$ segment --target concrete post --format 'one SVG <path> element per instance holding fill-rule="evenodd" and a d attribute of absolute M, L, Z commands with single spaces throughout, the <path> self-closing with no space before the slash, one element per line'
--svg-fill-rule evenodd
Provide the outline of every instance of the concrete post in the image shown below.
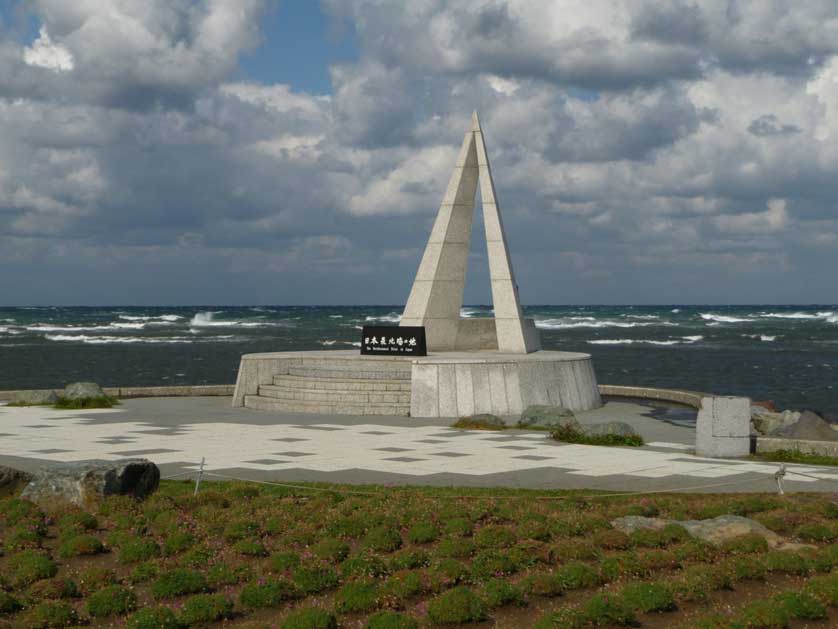
<path fill-rule="evenodd" d="M 751 399 L 742 397 L 718 396 L 707 396 L 702 399 L 697 418 L 696 435 L 696 455 L 717 458 L 731 458 L 747 456 L 750 452 L 750 417 Z"/>

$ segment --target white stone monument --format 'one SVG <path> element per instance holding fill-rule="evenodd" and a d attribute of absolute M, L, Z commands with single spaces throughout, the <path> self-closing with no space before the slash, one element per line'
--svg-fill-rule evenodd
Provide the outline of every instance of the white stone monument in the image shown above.
<path fill-rule="evenodd" d="M 540 340 L 533 321 L 523 317 L 480 124 L 474 113 L 407 301 L 401 326 L 425 326 L 428 356 L 362 355 L 356 350 L 260 353 L 242 356 L 232 405 L 267 411 L 365 415 L 396 415 L 418 417 L 459 417 L 481 412 L 515 417 L 532 404 L 558 405 L 578 412 L 601 406 L 594 368 L 589 354 L 540 350 Z M 477 184 L 480 183 L 494 308 L 494 318 L 460 318 Z"/>
<path fill-rule="evenodd" d="M 520 302 L 492 177 L 486 146 L 477 113 L 473 112 L 471 128 L 466 132 L 459 154 L 416 275 L 400 324 L 404 326 L 425 326 L 428 351 L 495 350 L 506 353 L 529 353 L 540 349 L 540 340 L 533 321 L 522 316 Z M 478 181 L 480 185 L 494 312 L 494 318 L 460 318 L 461 311 Z"/>

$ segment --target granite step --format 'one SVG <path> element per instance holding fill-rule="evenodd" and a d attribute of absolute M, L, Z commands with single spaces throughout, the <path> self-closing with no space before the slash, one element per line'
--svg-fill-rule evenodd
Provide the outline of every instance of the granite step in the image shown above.
<path fill-rule="evenodd" d="M 395 368 L 389 369 L 379 369 L 371 368 L 365 364 L 361 365 L 356 364 L 352 367 L 337 369 L 330 367 L 290 366 L 288 375 L 311 378 L 324 378 L 362 380 L 411 380 L 411 368 L 399 369 Z"/>
<path fill-rule="evenodd" d="M 281 399 L 254 395 L 246 395 L 244 402 L 245 407 L 257 410 L 281 412 L 293 412 L 322 414 L 373 415 L 396 416 L 409 416 L 410 410 L 410 404 L 386 404 L 336 402 L 338 403 Z"/>
<path fill-rule="evenodd" d="M 373 404 L 384 403 L 405 404 L 409 405 L 411 396 L 410 392 L 396 391 L 337 390 L 333 389 L 322 389 L 290 387 L 275 385 L 260 385 L 259 390 L 259 396 L 279 399 L 341 403 L 354 403 Z"/>
<path fill-rule="evenodd" d="M 291 388 L 349 391 L 378 391 L 411 392 L 411 380 L 397 379 L 374 379 L 370 380 L 360 379 L 322 377 L 310 377 L 291 375 L 278 375 L 273 378 L 273 385 Z"/>

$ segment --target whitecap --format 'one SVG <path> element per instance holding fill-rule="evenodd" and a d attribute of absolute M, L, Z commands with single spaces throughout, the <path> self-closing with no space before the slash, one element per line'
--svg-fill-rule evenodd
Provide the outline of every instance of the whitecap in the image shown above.
<path fill-rule="evenodd" d="M 343 315 L 329 315 L 329 318 L 340 319 L 338 318 L 343 318 Z"/>
<path fill-rule="evenodd" d="M 622 328 L 628 328 L 643 327 L 663 325 L 674 325 L 667 322 L 626 322 L 607 320 L 601 320 L 569 321 L 565 319 L 542 319 L 535 322 L 537 328 L 552 330 L 553 329 L 597 328 L 607 328 L 611 327 Z"/>
<path fill-rule="evenodd" d="M 109 325 L 112 327 L 122 329 L 141 329 L 145 328 L 146 323 L 138 322 L 126 322 L 122 323 L 118 322 L 114 322 Z"/>
<path fill-rule="evenodd" d="M 44 324 L 36 324 L 29 326 L 25 326 L 25 330 L 33 332 L 84 332 L 107 331 L 113 331 L 113 328 L 109 325 L 85 326 L 68 326 Z"/>
<path fill-rule="evenodd" d="M 627 315 L 622 315 L 628 318 L 646 320 L 655 320 L 661 318 L 657 315 L 636 315 L 631 314 Z"/>
<path fill-rule="evenodd" d="M 671 310 L 671 313 L 676 313 L 676 314 L 681 312 L 681 309 L 677 308 L 675 308 Z"/>
<path fill-rule="evenodd" d="M 320 341 L 320 344 L 326 346 L 330 346 L 335 344 L 337 342 L 334 340 L 323 340 L 325 341 Z"/>
<path fill-rule="evenodd" d="M 692 336 L 684 336 L 682 337 L 684 340 L 692 343 L 700 341 L 704 339 L 704 336 L 700 335 L 694 335 Z"/>
<path fill-rule="evenodd" d="M 746 322 L 750 321 L 750 319 L 734 317 L 730 316 L 720 315 L 709 313 L 700 313 L 700 316 L 702 319 L 716 323 L 737 323 Z"/>
<path fill-rule="evenodd" d="M 818 319 L 823 318 L 823 315 L 800 312 L 794 312 L 792 313 L 761 313 L 760 317 L 768 318 L 789 319 Z"/>
<path fill-rule="evenodd" d="M 395 323 L 399 323 L 403 315 L 394 313 L 389 314 L 380 316 L 366 316 L 364 320 L 370 322 L 377 321 Z"/>
<path fill-rule="evenodd" d="M 113 344 L 117 343 L 124 344 L 149 343 L 149 344 L 190 343 L 195 341 L 182 337 L 157 338 L 115 336 L 95 336 L 81 335 L 59 334 L 48 334 L 44 336 L 49 341 L 72 342 L 80 342 L 88 344 Z"/>
<path fill-rule="evenodd" d="M 642 344 L 648 344 L 664 346 L 676 345 L 682 343 L 682 341 L 674 340 L 661 341 L 648 339 L 603 339 L 599 340 L 590 340 L 586 343 L 598 345 L 619 345 Z"/>

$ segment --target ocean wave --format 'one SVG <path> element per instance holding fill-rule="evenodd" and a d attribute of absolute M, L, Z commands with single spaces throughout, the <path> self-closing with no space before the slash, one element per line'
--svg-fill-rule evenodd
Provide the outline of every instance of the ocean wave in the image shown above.
<path fill-rule="evenodd" d="M 621 315 L 628 318 L 646 320 L 655 320 L 660 318 L 659 315 L 636 315 L 631 314 L 627 315 Z"/>
<path fill-rule="evenodd" d="M 265 327 L 293 327 L 294 324 L 286 322 L 250 321 L 228 320 L 218 320 L 214 319 L 215 312 L 206 311 L 208 312 L 200 312 L 195 314 L 189 323 L 190 328 L 234 327 L 250 328 Z"/>
<path fill-rule="evenodd" d="M 184 318 L 183 316 L 172 314 L 166 314 L 158 316 L 137 316 L 120 314 L 118 318 L 128 321 L 137 321 L 152 322 L 156 321 L 172 323 Z"/>
<path fill-rule="evenodd" d="M 681 312 L 681 309 L 677 308 L 675 308 L 671 310 L 671 313 L 676 313 L 676 314 Z"/>
<path fill-rule="evenodd" d="M 401 321 L 402 315 L 395 313 L 390 313 L 390 314 L 378 316 L 366 316 L 365 321 L 369 322 L 378 321 L 382 322 L 397 323 Z"/>
<path fill-rule="evenodd" d="M 649 339 L 606 339 L 588 340 L 587 343 L 597 345 L 621 345 L 646 344 L 660 346 L 669 346 L 683 344 L 691 344 L 703 340 L 704 336 L 699 335 L 693 336 L 685 336 L 678 339 L 661 340 Z"/>
<path fill-rule="evenodd" d="M 600 320 L 569 321 L 566 319 L 545 319 L 541 320 L 536 320 L 535 324 L 537 328 L 550 330 L 557 329 L 592 328 L 607 328 L 611 327 L 622 328 L 628 328 L 643 327 L 663 325 L 674 325 L 668 322 L 624 322 L 609 320 Z"/>
<path fill-rule="evenodd" d="M 818 313 L 816 314 L 800 312 L 794 312 L 792 313 L 761 313 L 759 316 L 763 318 L 792 319 L 813 320 L 825 318 L 834 313 Z"/>
<path fill-rule="evenodd" d="M 25 330 L 32 332 L 84 332 L 107 331 L 112 331 L 115 329 L 109 325 L 79 326 L 54 325 L 45 324 L 36 324 L 29 326 L 25 326 Z"/>
<path fill-rule="evenodd" d="M 741 336 L 749 338 L 758 339 L 764 342 L 773 342 L 778 338 L 777 335 L 753 334 L 744 334 Z"/>
<path fill-rule="evenodd" d="M 320 344 L 325 346 L 329 346 L 333 345 L 338 341 L 334 340 L 322 340 L 324 341 L 320 341 Z"/>
<path fill-rule="evenodd" d="M 361 342 L 348 342 L 344 341 L 343 344 L 348 345 L 355 347 L 361 347 Z"/>
<path fill-rule="evenodd" d="M 338 319 L 343 318 L 343 315 L 329 315 L 329 319 L 330 318 Z"/>
<path fill-rule="evenodd" d="M 110 327 L 121 329 L 144 329 L 146 324 L 141 322 L 114 322 L 110 324 L 109 323 Z"/>
<path fill-rule="evenodd" d="M 48 334 L 44 336 L 49 341 L 72 342 L 80 342 L 88 344 L 116 344 L 114 343 L 129 344 L 145 343 L 152 344 L 175 344 L 192 343 L 195 341 L 184 337 L 154 338 L 122 336 L 97 336 L 81 335 L 59 334 Z M 217 339 L 221 337 L 213 337 Z"/>
<path fill-rule="evenodd" d="M 700 313 L 700 317 L 706 321 L 710 321 L 716 323 L 739 323 L 752 321 L 751 319 L 735 317 L 710 313 Z"/>

